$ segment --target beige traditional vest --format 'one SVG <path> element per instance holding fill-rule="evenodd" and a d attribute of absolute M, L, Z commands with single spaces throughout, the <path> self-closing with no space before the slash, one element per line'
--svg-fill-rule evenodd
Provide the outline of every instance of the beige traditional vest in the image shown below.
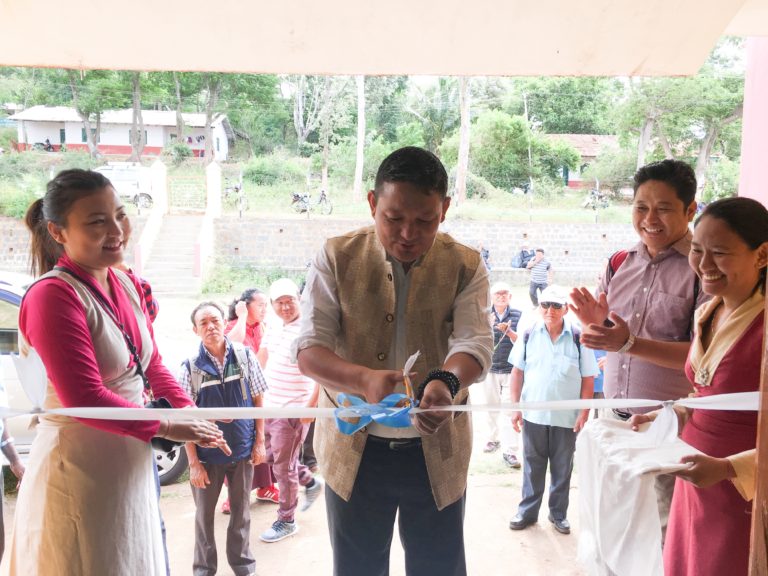
<path fill-rule="evenodd" d="M 326 247 L 337 288 L 341 312 L 341 328 L 335 352 L 343 359 L 374 369 L 386 369 L 390 367 L 387 361 L 394 332 L 395 292 L 391 265 L 373 227 L 368 227 L 328 240 Z M 406 336 L 408 353 L 422 350 L 414 369 L 418 374 L 412 382 L 421 383 L 429 371 L 442 366 L 448 352 L 448 340 L 453 331 L 452 307 L 457 296 L 470 282 L 481 262 L 479 254 L 445 234 L 439 233 L 434 244 L 424 257 L 420 265 L 411 268 L 411 282 L 406 309 Z M 465 491 L 472 439 L 469 413 L 460 413 L 432 434 L 421 439 L 433 495 L 439 510 L 458 500 Z M 367 437 L 366 428 L 353 435 L 345 435 L 338 431 L 333 419 L 317 419 L 315 445 L 325 478 L 331 488 L 346 501 L 350 498 Z M 321 391 L 319 404 L 322 408 L 335 406 L 336 391 L 325 388 Z M 453 401 L 457 404 L 468 403 L 468 389 L 463 389 Z"/>

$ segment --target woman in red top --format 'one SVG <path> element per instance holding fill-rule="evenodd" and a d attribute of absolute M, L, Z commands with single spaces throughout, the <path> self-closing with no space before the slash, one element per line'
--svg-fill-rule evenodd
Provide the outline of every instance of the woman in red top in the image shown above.
<path fill-rule="evenodd" d="M 702 290 L 714 298 L 696 310 L 694 336 L 685 369 L 698 397 L 759 390 L 760 367 L 763 344 L 766 268 L 768 261 L 768 210 L 758 202 L 747 198 L 730 198 L 711 203 L 696 222 L 689 259 L 690 265 L 700 278 Z M 734 458 L 755 449 L 757 434 L 757 412 L 709 410 L 691 410 L 676 407 L 682 427 L 681 438 L 704 454 L 682 458 L 692 466 L 680 473 L 675 485 L 664 549 L 664 569 L 667 576 L 718 576 L 724 574 L 747 575 L 753 505 L 742 496 L 749 493 L 740 486 Z M 633 416 L 633 426 L 654 418 L 653 414 Z"/>
<path fill-rule="evenodd" d="M 224 332 L 232 341 L 241 343 L 250 347 L 254 354 L 258 353 L 265 330 L 264 323 L 267 311 L 268 298 L 261 290 L 254 288 L 246 290 L 230 304 L 228 312 L 228 322 Z M 262 463 L 254 466 L 252 488 L 256 491 L 255 496 L 258 500 L 279 503 L 279 491 L 274 482 L 271 465 L 267 463 Z M 222 513 L 230 514 L 230 505 L 228 497 L 222 504 Z"/>
<path fill-rule="evenodd" d="M 266 315 L 268 298 L 260 289 L 246 289 L 239 298 L 233 301 L 228 310 L 228 321 L 225 332 L 232 341 L 238 342 L 250 347 L 255 355 L 259 350 L 264 332 L 264 320 Z"/>
<path fill-rule="evenodd" d="M 194 406 L 164 365 L 156 348 L 144 301 L 134 280 L 111 267 L 121 263 L 130 226 L 123 204 L 108 179 L 95 171 L 65 170 L 49 182 L 45 196 L 32 204 L 25 219 L 32 234 L 32 268 L 43 277 L 30 287 L 21 305 L 19 323 L 22 355 L 34 348 L 45 366 L 48 382 L 43 408 L 78 407 L 142 408 L 145 385 L 176 407 Z M 72 418 L 42 413 L 30 454 L 29 463 L 18 497 L 9 562 L 10 574 L 62 574 L 160 575 L 166 573 L 152 451 L 149 441 L 156 436 L 228 449 L 216 424 L 205 421 L 139 421 Z"/>

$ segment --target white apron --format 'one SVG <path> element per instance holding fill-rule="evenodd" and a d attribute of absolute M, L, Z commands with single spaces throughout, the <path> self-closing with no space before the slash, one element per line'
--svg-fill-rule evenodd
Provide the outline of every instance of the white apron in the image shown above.
<path fill-rule="evenodd" d="M 19 492 L 12 539 L 8 552 L 9 574 L 15 576 L 165 576 L 165 566 L 151 445 L 138 439 L 95 429 L 68 417 L 44 415 L 40 419 L 25 475 Z M 69 275 L 53 271 L 45 276 L 57 276 L 72 285 L 85 306 L 86 316 L 103 382 L 108 389 L 129 401 L 143 406 L 143 381 L 128 366 L 129 352 L 121 332 L 87 289 Z M 126 275 L 116 272 L 136 314 L 141 333 L 141 361 L 146 370 L 152 353 L 152 342 L 136 289 Z M 62 407 L 49 380 L 44 407 L 48 409 Z"/>

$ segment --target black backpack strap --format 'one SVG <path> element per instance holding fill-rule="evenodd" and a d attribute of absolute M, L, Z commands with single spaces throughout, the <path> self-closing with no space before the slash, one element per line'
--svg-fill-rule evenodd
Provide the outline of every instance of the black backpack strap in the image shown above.
<path fill-rule="evenodd" d="M 578 355 L 579 363 L 581 359 L 581 349 L 580 340 L 581 332 L 576 328 L 572 326 L 572 335 L 573 341 L 576 346 Z"/>

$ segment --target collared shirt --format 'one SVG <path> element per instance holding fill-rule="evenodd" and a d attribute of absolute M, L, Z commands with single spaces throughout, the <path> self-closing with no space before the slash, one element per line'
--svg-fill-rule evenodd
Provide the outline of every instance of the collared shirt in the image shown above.
<path fill-rule="evenodd" d="M 695 308 L 710 298 L 699 287 L 697 298 L 694 302 L 696 276 L 687 262 L 691 244 L 691 233 L 687 232 L 685 236 L 670 247 L 651 258 L 644 244 L 640 242 L 629 250 L 626 259 L 608 282 L 604 276 L 597 292 L 606 292 L 609 307 L 628 323 L 630 332 L 638 337 L 669 342 L 689 342 L 691 338 L 692 321 Z M 686 397 L 693 389 L 682 370 L 666 368 L 628 354 L 608 352 L 604 381 L 605 398 L 642 398 L 664 400 Z"/>
<path fill-rule="evenodd" d="M 599 372 L 593 351 L 581 345 L 577 348 L 574 339 L 572 325 L 569 318 L 564 318 L 562 332 L 553 343 L 543 321 L 537 322 L 531 329 L 526 344 L 524 335 L 520 335 L 512 351 L 512 364 L 525 373 L 521 397 L 521 402 L 572 400 L 581 399 L 581 386 L 583 377 L 596 376 Z M 524 412 L 524 419 L 537 424 L 573 428 L 578 417 L 579 410 L 536 411 L 528 410 Z"/>
<path fill-rule="evenodd" d="M 336 349 L 336 338 L 342 328 L 340 324 L 341 309 L 327 251 L 323 248 L 317 255 L 307 277 L 307 284 L 301 298 L 301 314 L 302 324 L 301 333 L 294 343 L 294 352 L 313 346 L 321 346 L 332 351 Z M 453 305 L 454 330 L 449 339 L 448 357 L 460 352 L 472 355 L 482 366 L 482 378 L 490 367 L 487 358 L 488 315 L 484 313 L 478 314 L 478 305 L 486 309 L 491 306 L 488 291 L 488 272 L 485 266 L 478 266 L 474 276 L 467 286 L 456 298 Z M 412 276 L 404 271 L 402 264 L 387 256 L 392 265 L 395 292 L 394 337 L 387 360 L 387 369 L 402 370 L 409 355 L 416 351 L 407 351 L 405 310 Z M 388 437 L 413 437 L 419 435 L 414 428 L 391 428 L 373 423 L 368 427 L 372 435 Z M 394 392 L 405 393 L 402 387 Z M 410 267 L 419 266 L 419 260 Z"/>
<path fill-rule="evenodd" d="M 246 346 L 245 350 L 247 361 L 247 366 L 240 368 L 244 369 L 250 392 L 252 398 L 260 395 L 267 391 L 268 387 L 254 354 Z M 191 375 L 187 361 L 183 361 L 178 377 L 178 382 L 180 386 L 192 399 L 196 401 L 196 395 L 192 389 L 191 382 Z M 219 377 L 223 377 L 225 366 L 203 346 L 202 348 L 217 370 Z M 231 344 L 228 339 L 225 339 L 226 345 L 224 358 L 227 358 L 231 349 Z"/>

